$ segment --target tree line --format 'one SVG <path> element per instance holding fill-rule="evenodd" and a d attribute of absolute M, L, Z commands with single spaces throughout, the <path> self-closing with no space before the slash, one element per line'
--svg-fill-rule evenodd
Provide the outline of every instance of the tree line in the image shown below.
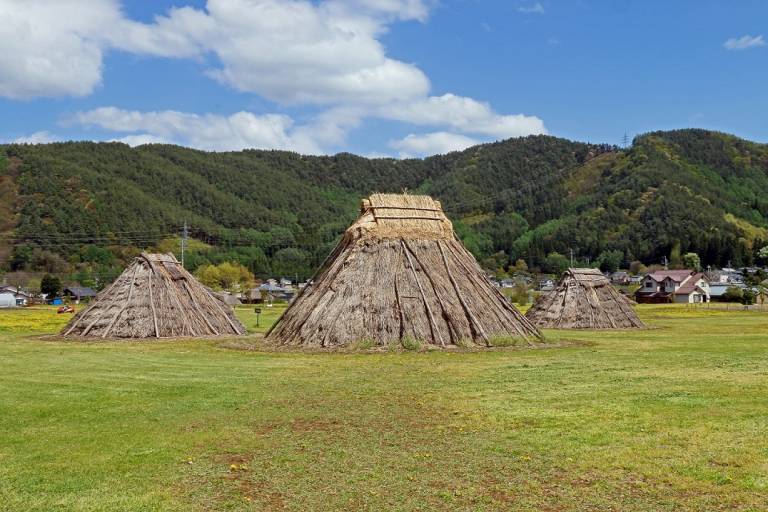
<path fill-rule="evenodd" d="M 0 268 L 6 272 L 47 272 L 98 285 L 114 277 L 130 259 L 143 250 L 178 250 L 178 233 L 183 221 L 190 223 L 194 240 L 186 256 L 189 270 L 229 262 L 241 265 L 256 277 L 309 278 L 359 212 L 359 200 L 372 192 L 410 192 L 430 194 L 441 201 L 459 237 L 487 270 L 509 272 L 522 259 L 530 269 L 554 270 L 571 261 L 611 269 L 637 262 L 653 264 L 677 254 L 697 253 L 703 266 L 743 266 L 761 262 L 758 252 L 768 239 L 768 148 L 729 135 L 697 129 L 643 134 L 627 149 L 586 144 L 547 136 L 532 136 L 476 146 L 463 151 L 418 160 L 368 159 L 348 154 L 313 157 L 282 151 L 205 152 L 167 145 L 150 145 L 133 148 L 117 143 L 62 143 L 43 145 L 6 145 L 0 147 L 0 192 L 11 208 L 0 209 L 0 239 L 8 249 L 0 252 Z"/>

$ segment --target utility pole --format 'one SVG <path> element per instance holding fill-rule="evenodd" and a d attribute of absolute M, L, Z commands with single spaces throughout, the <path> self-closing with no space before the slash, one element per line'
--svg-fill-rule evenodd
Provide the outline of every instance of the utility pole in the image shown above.
<path fill-rule="evenodd" d="M 622 140 L 622 144 L 625 149 L 627 147 L 629 142 L 629 138 L 626 132 L 625 130 L 625 132 L 621 140 Z"/>
<path fill-rule="evenodd" d="M 570 253 L 570 267 L 573 268 L 574 268 L 574 258 L 573 249 L 569 249 Z"/>
<path fill-rule="evenodd" d="M 663 261 L 664 269 L 667 270 L 668 270 L 668 260 L 666 255 L 663 256 Z"/>
<path fill-rule="evenodd" d="M 185 260 L 185 254 L 186 244 L 188 236 L 188 225 L 185 219 L 183 227 L 181 241 L 181 262 L 182 268 L 184 268 Z"/>

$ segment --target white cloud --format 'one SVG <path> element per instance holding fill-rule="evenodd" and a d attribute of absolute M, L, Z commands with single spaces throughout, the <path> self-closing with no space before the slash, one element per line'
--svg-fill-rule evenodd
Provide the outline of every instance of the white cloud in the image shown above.
<path fill-rule="evenodd" d="M 118 14 L 112 2 L 97 0 L 63 0 L 53 1 L 0 0 L 0 86 L 0 96 L 16 99 L 24 99 L 41 96 L 83 96 L 91 93 L 101 80 L 102 56 L 103 46 L 99 40 L 99 33 L 112 23 Z"/>
<path fill-rule="evenodd" d="M 365 12 L 369 15 L 378 15 L 382 14 L 392 16 L 400 20 L 412 20 L 425 21 L 428 16 L 430 8 L 437 0 L 331 0 L 326 3 L 333 8 L 340 8 L 344 9 L 348 12 Z"/>
<path fill-rule="evenodd" d="M 739 38 L 732 38 L 727 40 L 723 45 L 727 50 L 736 50 L 747 49 L 766 45 L 766 41 L 762 35 L 755 36 L 746 35 Z"/>
<path fill-rule="evenodd" d="M 23 136 L 16 139 L 12 142 L 22 144 L 22 143 L 31 144 L 43 144 L 53 142 L 61 139 L 47 131 L 37 131 L 27 136 Z"/>
<path fill-rule="evenodd" d="M 223 151 L 249 148 L 294 150 L 304 153 L 317 154 L 324 153 L 317 141 L 305 127 L 295 127 L 291 117 L 279 114 L 256 115 L 249 112 L 238 112 L 229 116 L 222 116 L 211 114 L 201 115 L 172 111 L 147 112 L 129 111 L 113 107 L 103 107 L 96 109 L 77 113 L 69 121 L 85 126 L 92 126 L 129 135 L 116 139 L 134 145 L 155 142 L 177 143 L 201 149 Z M 325 140 L 322 131 L 317 139 Z"/>
<path fill-rule="evenodd" d="M 284 114 L 267 114 L 259 115 L 249 112 L 240 112 L 227 116 L 208 114 L 201 115 L 174 111 L 144 112 L 107 107 L 77 113 L 66 122 L 96 127 L 121 134 L 116 140 L 135 146 L 150 143 L 173 143 L 208 150 L 238 150 L 248 148 L 293 150 L 301 153 L 324 154 L 344 144 L 349 131 L 359 126 L 365 117 L 372 116 L 426 126 L 447 127 L 473 136 L 444 131 L 422 134 L 412 134 L 400 140 L 390 142 L 390 147 L 399 150 L 401 157 L 422 156 L 459 150 L 488 140 L 547 133 L 543 123 L 538 117 L 518 115 L 498 115 L 488 105 L 468 98 L 448 94 L 382 108 L 374 111 L 358 107 L 336 107 L 327 110 L 300 124 Z"/>
<path fill-rule="evenodd" d="M 254 93 L 280 103 L 314 103 L 319 104 L 380 103 L 424 95 L 430 89 L 427 77 L 416 66 L 387 57 L 383 45 L 375 38 L 385 29 L 386 21 L 370 15 L 351 13 L 350 4 L 363 4 L 364 12 L 382 13 L 386 15 L 421 16 L 420 12 L 410 11 L 421 2 L 391 2 L 370 0 L 363 2 L 325 2 L 318 5 L 302 1 L 250 0 L 208 0 L 206 17 L 212 28 L 197 41 L 216 55 L 222 65 L 210 71 L 211 76 L 239 90 Z"/>
<path fill-rule="evenodd" d="M 453 151 L 459 151 L 480 143 L 480 141 L 458 134 L 446 132 L 435 132 L 424 134 L 411 134 L 400 140 L 390 141 L 390 147 L 400 151 L 400 158 L 410 158 L 426 156 L 438 154 L 444 154 Z"/>
<path fill-rule="evenodd" d="M 396 103 L 379 108 L 378 114 L 382 117 L 420 125 L 445 126 L 467 133 L 481 134 L 498 138 L 504 138 L 546 133 L 546 129 L 542 120 L 536 116 L 514 115 L 501 115 L 494 112 L 488 104 L 473 99 L 452 94 L 446 94 L 441 96 L 433 96 L 408 102 Z"/>
<path fill-rule="evenodd" d="M 204 49 L 197 45 L 190 35 L 193 31 L 200 37 L 208 33 L 200 13 L 188 8 L 174 10 L 174 22 L 170 23 L 166 18 L 160 18 L 151 26 L 126 19 L 122 14 L 118 0 L 0 0 L 0 96 L 15 99 L 28 99 L 37 97 L 82 96 L 90 94 L 101 82 L 104 53 L 113 48 L 125 50 L 135 53 L 163 56 L 190 57 L 201 55 Z"/>
<path fill-rule="evenodd" d="M 212 53 L 222 65 L 209 70 L 210 75 L 239 90 L 258 94 L 268 99 L 285 103 L 378 103 L 424 95 L 429 89 L 429 80 L 416 66 L 387 57 L 384 47 L 376 38 L 395 20 L 425 20 L 429 6 L 424 0 L 327 0 L 318 4 L 305 0 L 209 0 L 204 11 L 189 7 L 173 8 L 150 24 L 143 24 L 124 18 L 118 0 L 0 0 L 0 95 L 16 99 L 50 96 L 82 96 L 91 93 L 101 80 L 103 54 L 110 49 L 163 57 L 202 58 Z"/>
<path fill-rule="evenodd" d="M 522 6 L 518 7 L 517 11 L 524 13 L 545 14 L 545 9 L 541 3 L 537 2 L 528 6 Z"/>
<path fill-rule="evenodd" d="M 325 110 L 300 124 L 285 114 L 239 112 L 228 116 L 171 111 L 141 112 L 105 107 L 74 115 L 75 122 L 115 132 L 118 139 L 133 145 L 154 142 L 180 143 L 204 149 L 279 148 L 319 154 L 343 144 L 349 132 L 371 116 L 431 128 L 435 133 L 414 136 L 401 144 L 404 152 L 430 143 L 438 152 L 481 140 L 547 133 L 543 121 L 535 116 L 500 114 L 487 103 L 453 94 L 429 96 L 430 82 L 417 66 L 389 57 L 380 39 L 392 24 L 400 21 L 426 21 L 434 0 L 208 0 L 204 8 L 175 7 L 146 24 L 125 18 L 119 0 L 0 0 L 0 97 L 26 99 L 44 96 L 85 96 L 101 84 L 103 54 L 115 50 L 164 58 L 195 59 L 208 75 L 229 86 L 278 103 L 296 105 L 322 105 Z M 527 12 L 544 11 L 538 1 Z"/>
<path fill-rule="evenodd" d="M 391 159 L 396 157 L 391 154 L 383 152 L 375 151 L 363 153 L 360 156 L 370 159 Z"/>
<path fill-rule="evenodd" d="M 148 144 L 172 144 L 172 141 L 165 138 L 145 133 L 142 134 L 130 135 L 109 140 L 112 142 L 121 142 L 133 147 Z"/>

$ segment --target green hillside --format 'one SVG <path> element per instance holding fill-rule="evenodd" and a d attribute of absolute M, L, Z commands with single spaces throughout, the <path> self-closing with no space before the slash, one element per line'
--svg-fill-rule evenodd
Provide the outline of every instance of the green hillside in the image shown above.
<path fill-rule="evenodd" d="M 194 237 L 204 242 L 188 256 L 189 267 L 230 260 L 240 261 L 261 277 L 282 274 L 306 278 L 329 251 L 340 233 L 356 216 L 360 198 L 372 192 L 420 191 L 440 198 L 464 241 L 487 268 L 505 267 L 521 258 L 531 266 L 548 267 L 550 253 L 566 254 L 572 249 L 579 260 L 594 260 L 609 251 L 619 251 L 625 264 L 636 259 L 653 264 L 675 249 L 700 253 L 704 265 L 751 264 L 768 228 L 768 145 L 754 143 L 724 134 L 694 129 L 644 134 L 626 151 L 545 136 L 535 136 L 476 146 L 460 152 L 418 160 L 368 159 L 345 153 L 323 158 L 279 151 L 209 153 L 165 144 L 131 148 L 121 143 L 68 143 L 0 146 L 0 264 L 4 269 L 64 273 L 113 273 L 138 250 L 162 244 L 175 250 L 172 240 L 186 219 Z"/>

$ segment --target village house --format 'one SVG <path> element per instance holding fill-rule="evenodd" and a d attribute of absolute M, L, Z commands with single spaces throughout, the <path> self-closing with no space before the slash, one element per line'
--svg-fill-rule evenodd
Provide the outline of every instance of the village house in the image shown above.
<path fill-rule="evenodd" d="M 644 278 L 639 289 L 635 292 L 635 300 L 639 303 L 697 303 L 710 301 L 709 282 L 704 274 L 690 270 L 661 270 L 647 274 Z"/>
<path fill-rule="evenodd" d="M 553 290 L 555 286 L 555 282 L 551 279 L 544 279 L 539 281 L 539 291 L 546 292 L 552 291 Z"/>
<path fill-rule="evenodd" d="M 82 300 L 88 300 L 96 296 L 97 292 L 89 287 L 77 286 L 76 285 L 65 287 L 62 293 L 65 297 L 78 303 Z"/>
<path fill-rule="evenodd" d="M 239 296 L 227 291 L 222 291 L 220 292 L 211 292 L 216 295 L 226 304 L 232 307 L 243 304 Z"/>
<path fill-rule="evenodd" d="M 275 300 L 291 301 L 294 297 L 296 292 L 293 287 L 283 287 L 278 285 L 278 280 L 270 279 L 265 283 L 247 291 L 241 298 L 242 302 L 250 304 L 272 303 Z"/>
<path fill-rule="evenodd" d="M 10 300 L 9 296 L 12 296 L 16 306 L 26 306 L 30 301 L 33 297 L 31 293 L 26 292 L 18 287 L 10 285 L 0 285 L 0 294 L 4 294 L 4 303 Z"/>
<path fill-rule="evenodd" d="M 710 283 L 709 294 L 710 292 L 710 299 L 713 301 L 720 301 L 725 300 L 724 298 L 729 288 L 736 288 L 743 291 L 747 287 L 742 283 L 735 284 L 727 282 L 721 282 L 717 281 L 719 282 Z"/>
<path fill-rule="evenodd" d="M 729 284 L 742 285 L 744 281 L 744 277 L 742 271 L 737 269 L 727 267 L 713 273 L 714 281 L 718 283 Z"/>
<path fill-rule="evenodd" d="M 15 297 L 12 293 L 0 291 L 0 308 L 9 308 L 16 307 L 16 301 Z"/>
<path fill-rule="evenodd" d="M 610 274 L 605 277 L 609 277 L 611 283 L 615 285 L 626 285 L 630 284 L 630 275 L 625 271 L 617 271 Z"/>

